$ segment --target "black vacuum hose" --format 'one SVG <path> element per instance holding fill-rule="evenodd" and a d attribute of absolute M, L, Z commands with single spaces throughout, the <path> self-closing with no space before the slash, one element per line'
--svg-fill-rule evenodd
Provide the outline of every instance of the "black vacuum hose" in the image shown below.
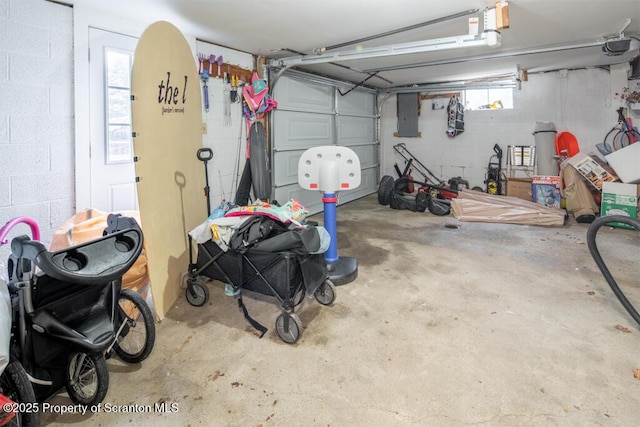
<path fill-rule="evenodd" d="M 617 222 L 626 224 L 634 228 L 635 230 L 640 231 L 640 222 L 632 218 L 620 215 L 612 215 L 608 216 L 600 217 L 591 223 L 587 232 L 587 244 L 590 252 L 596 264 L 614 293 L 620 302 L 635 321 L 640 325 L 640 315 L 631 303 L 626 297 L 611 274 L 598 250 L 596 242 L 596 236 L 599 229 L 604 225 L 611 222 Z"/>

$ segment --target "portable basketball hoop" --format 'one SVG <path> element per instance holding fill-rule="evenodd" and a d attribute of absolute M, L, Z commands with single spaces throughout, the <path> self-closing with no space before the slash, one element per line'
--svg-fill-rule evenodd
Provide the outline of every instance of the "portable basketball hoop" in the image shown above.
<path fill-rule="evenodd" d="M 357 188 L 361 181 L 360 160 L 354 151 L 346 147 L 332 146 L 314 147 L 306 150 L 299 159 L 298 168 L 298 183 L 303 189 L 321 191 L 323 194 L 322 199 L 324 206 L 324 225 L 331 238 L 329 247 L 325 254 L 330 280 L 336 285 L 346 284 L 356 279 L 358 266 L 356 259 L 351 257 L 338 257 L 338 251 L 336 225 L 336 212 L 337 192 Z"/>

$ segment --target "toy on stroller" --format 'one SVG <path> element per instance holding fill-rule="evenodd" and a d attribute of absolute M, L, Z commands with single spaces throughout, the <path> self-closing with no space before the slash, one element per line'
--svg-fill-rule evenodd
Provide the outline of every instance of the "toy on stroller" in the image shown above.
<path fill-rule="evenodd" d="M 113 232 L 97 239 L 56 252 L 48 252 L 42 243 L 23 235 L 11 240 L 11 254 L 8 264 L 8 284 L 13 305 L 12 348 L 29 375 L 38 401 L 45 401 L 65 386 L 71 400 L 79 404 L 93 405 L 103 401 L 108 389 L 109 377 L 105 357 L 112 349 L 126 362 L 138 362 L 147 357 L 153 346 L 155 333 L 152 314 L 141 295 L 129 290 L 121 290 L 121 277 L 137 259 L 142 249 L 143 237 L 138 226 Z M 26 222 L 31 226 L 33 238 L 38 238 L 37 224 L 26 218 L 17 218 L 7 223 L 0 233 L 3 239 L 9 228 L 20 222 Z M 141 349 L 130 347 L 129 338 L 137 339 L 139 329 L 145 329 L 146 334 Z M 132 316 L 135 311 L 141 315 Z"/>
<path fill-rule="evenodd" d="M 263 334 L 268 330 L 250 317 L 242 300 L 241 291 L 248 291 L 275 297 L 281 305 L 282 313 L 276 318 L 276 332 L 284 342 L 292 344 L 299 339 L 303 326 L 294 310 L 303 300 L 305 295 L 313 294 L 319 303 L 325 305 L 333 304 L 336 296 L 335 286 L 328 278 L 328 272 L 323 254 L 321 235 L 317 227 L 309 225 L 294 227 L 263 215 L 255 214 L 237 218 L 240 222 L 225 242 L 211 240 L 199 241 L 197 261 L 193 263 L 192 244 L 190 239 L 190 259 L 187 282 L 186 296 L 189 303 L 197 307 L 205 304 L 209 296 L 209 291 L 204 283 L 203 276 L 220 281 L 231 288 L 247 321 Z M 214 224 L 218 235 L 220 222 L 230 221 L 227 216 L 216 220 L 209 220 L 202 225 L 207 228 Z"/>

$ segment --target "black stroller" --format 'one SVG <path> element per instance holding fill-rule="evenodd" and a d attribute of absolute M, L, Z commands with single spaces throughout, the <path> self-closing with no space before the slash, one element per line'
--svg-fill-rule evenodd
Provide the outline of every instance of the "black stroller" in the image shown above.
<path fill-rule="evenodd" d="M 307 294 L 313 294 L 320 304 L 331 305 L 336 299 L 335 285 L 328 279 L 328 272 L 323 253 L 312 253 L 320 247 L 320 237 L 314 225 L 294 228 L 264 215 L 252 215 L 231 236 L 228 250 L 224 252 L 217 243 L 211 240 L 198 245 L 197 262 L 193 262 L 192 248 L 190 239 L 190 261 L 187 282 L 186 297 L 189 303 L 195 306 L 205 305 L 210 295 L 202 276 L 223 282 L 227 286 L 231 286 L 239 306 L 248 322 L 261 333 L 261 338 L 268 330 L 250 317 L 243 303 L 241 292 L 248 291 L 275 297 L 280 303 L 282 310 L 276 321 L 276 331 L 283 341 L 291 344 L 297 342 L 301 333 L 302 327 L 299 317 L 294 312 L 295 307 L 300 304 Z"/>
<path fill-rule="evenodd" d="M 149 331 L 142 351 L 131 352 L 121 339 L 132 332 L 136 322 L 131 323 L 122 305 L 124 299 L 134 303 L 144 314 L 145 327 L 154 327 L 150 311 L 140 295 L 130 296 L 129 290 L 121 291 L 121 277 L 136 260 L 142 249 L 143 235 L 137 227 L 111 233 L 92 241 L 55 252 L 48 252 L 41 242 L 32 240 L 25 235 L 14 238 L 11 243 L 12 254 L 9 260 L 9 287 L 12 297 L 14 317 L 12 335 L 12 349 L 29 375 L 38 401 L 43 401 L 51 397 L 62 387 L 66 387 L 70 398 L 76 403 L 89 406 L 99 404 L 107 394 L 109 378 L 105 356 L 113 349 L 124 361 L 138 362 L 147 356 L 153 346 L 154 333 Z M 35 273 L 33 265 L 42 271 Z"/>

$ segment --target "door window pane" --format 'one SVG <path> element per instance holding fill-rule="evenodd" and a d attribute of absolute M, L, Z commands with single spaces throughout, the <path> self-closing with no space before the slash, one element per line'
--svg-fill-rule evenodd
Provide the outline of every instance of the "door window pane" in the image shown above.
<path fill-rule="evenodd" d="M 127 52 L 106 48 L 105 53 L 106 75 L 106 86 L 105 90 L 106 96 L 106 114 L 105 126 L 106 136 L 105 140 L 106 148 L 106 154 L 105 158 L 107 164 L 127 162 L 131 162 L 133 157 L 131 129 L 130 77 L 131 71 L 132 55 Z"/>
<path fill-rule="evenodd" d="M 106 60 L 108 70 L 107 77 L 107 82 L 108 86 L 130 87 L 131 55 L 128 53 L 107 48 L 106 55 Z"/>

